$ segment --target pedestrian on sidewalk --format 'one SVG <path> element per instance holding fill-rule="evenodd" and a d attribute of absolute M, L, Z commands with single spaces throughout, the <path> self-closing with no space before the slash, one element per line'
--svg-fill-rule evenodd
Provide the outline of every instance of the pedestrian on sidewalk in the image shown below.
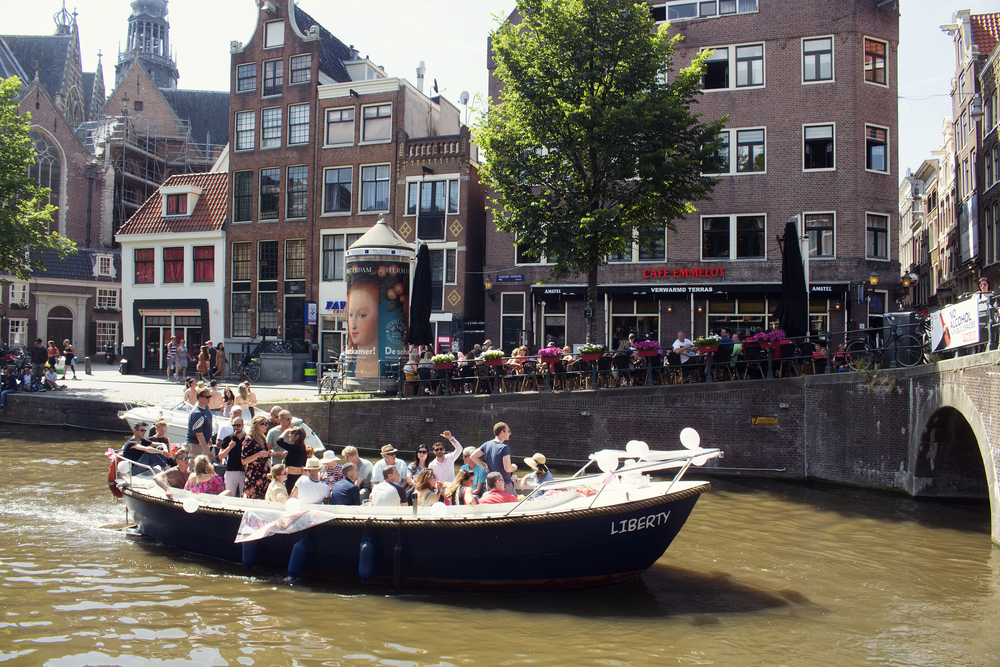
<path fill-rule="evenodd" d="M 184 344 L 183 338 L 179 338 L 177 342 L 177 347 L 176 351 L 177 355 L 177 370 L 175 379 L 183 381 L 186 380 L 187 369 L 190 357 L 187 348 Z"/>
<path fill-rule="evenodd" d="M 174 336 L 171 336 L 166 346 L 166 375 L 168 380 L 170 380 L 173 373 L 173 380 L 177 380 L 177 347 Z"/>
<path fill-rule="evenodd" d="M 68 338 L 66 339 L 63 342 L 64 367 L 63 380 L 66 380 L 66 373 L 72 369 L 74 381 L 78 379 L 75 369 L 75 350 Z"/>
<path fill-rule="evenodd" d="M 208 356 L 208 364 L 207 379 L 210 383 L 214 378 L 216 374 L 216 363 L 217 353 L 215 348 L 214 348 L 211 339 L 206 344 Z"/>
<path fill-rule="evenodd" d="M 216 371 L 214 371 L 214 375 L 221 379 L 224 383 L 227 375 L 227 368 L 229 363 L 227 359 L 224 345 L 221 341 L 215 349 L 216 349 L 215 363 Z"/>
<path fill-rule="evenodd" d="M 43 342 L 41 338 L 37 338 L 33 345 L 31 352 L 31 386 L 41 385 L 41 379 L 44 371 L 44 367 L 47 362 L 48 356 L 46 349 L 42 344 Z"/>

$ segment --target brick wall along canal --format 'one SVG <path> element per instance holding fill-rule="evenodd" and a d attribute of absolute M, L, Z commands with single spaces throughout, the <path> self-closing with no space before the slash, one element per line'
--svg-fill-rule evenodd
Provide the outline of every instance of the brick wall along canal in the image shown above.
<path fill-rule="evenodd" d="M 528 663 L 546 665 L 659 665 L 688 663 L 726 665 L 986 665 L 1000 662 L 1000 552 L 990 546 L 988 506 L 943 504 L 838 488 L 714 481 L 715 491 L 702 497 L 688 523 L 662 560 L 634 584 L 580 592 L 515 594 L 460 594 L 418 590 L 403 591 L 310 581 L 288 587 L 277 577 L 248 578 L 238 566 L 193 558 L 123 534 L 124 508 L 107 492 L 105 448 L 120 445 L 124 438 L 55 429 L 1 428 L 0 433 L 0 601 L 0 658 L 13 664 L 104 665 L 191 664 L 487 665 Z"/>

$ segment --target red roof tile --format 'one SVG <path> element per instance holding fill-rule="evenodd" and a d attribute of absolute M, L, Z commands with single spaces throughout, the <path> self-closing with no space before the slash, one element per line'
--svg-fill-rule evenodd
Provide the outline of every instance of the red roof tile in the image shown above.
<path fill-rule="evenodd" d="M 117 235 L 176 233 L 211 231 L 217 231 L 222 229 L 226 219 L 228 206 L 228 173 L 198 173 L 175 175 L 169 178 L 161 187 L 168 187 L 190 185 L 201 187 L 203 191 L 190 215 L 181 217 L 163 217 L 162 212 L 162 196 L 159 191 L 148 199 L 142 206 L 118 231 Z"/>
<path fill-rule="evenodd" d="M 1000 13 L 990 13 L 986 14 L 971 15 L 970 19 L 973 43 L 979 46 L 979 52 L 980 56 L 987 56 L 991 54 L 1000 39 Z"/>

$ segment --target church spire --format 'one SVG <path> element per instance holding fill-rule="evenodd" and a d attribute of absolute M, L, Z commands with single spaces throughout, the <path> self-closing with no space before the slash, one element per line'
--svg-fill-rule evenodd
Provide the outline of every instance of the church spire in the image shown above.
<path fill-rule="evenodd" d="M 132 11 L 128 21 L 128 34 L 125 51 L 120 53 L 116 69 L 116 86 L 120 83 L 125 73 L 134 62 L 141 61 L 144 67 L 156 84 L 162 88 L 176 88 L 179 74 L 170 49 L 169 38 L 169 24 L 166 19 L 167 11 L 167 0 L 133 0 L 131 4 Z"/>
<path fill-rule="evenodd" d="M 61 10 L 54 15 L 53 19 L 56 25 L 55 35 L 69 35 L 71 32 L 71 28 L 75 23 L 75 12 L 71 15 L 67 10 L 65 4 L 65 0 L 63 1 Z"/>

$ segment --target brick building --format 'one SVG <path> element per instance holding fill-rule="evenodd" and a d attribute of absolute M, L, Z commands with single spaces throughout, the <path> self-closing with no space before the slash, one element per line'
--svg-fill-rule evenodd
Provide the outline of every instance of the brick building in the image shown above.
<path fill-rule="evenodd" d="M 880 325 L 899 288 L 896 143 L 898 6 L 869 0 L 847 0 L 833 5 L 817 0 L 653 0 L 653 18 L 671 21 L 671 32 L 684 35 L 675 55 L 675 68 L 686 67 L 701 49 L 713 49 L 697 111 L 707 120 L 729 115 L 724 137 L 728 143 L 708 171 L 719 179 L 710 201 L 693 202 L 699 210 L 681 221 L 650 252 L 634 247 L 599 270 L 598 342 L 613 346 L 630 333 L 670 342 L 679 328 L 697 336 L 726 325 L 745 331 L 769 326 L 781 297 L 779 237 L 788 219 L 798 216 L 810 239 L 811 329 L 820 331 Z M 544 261 L 528 261 L 517 253 L 514 235 L 488 230 L 486 269 L 497 299 L 486 303 L 486 333 L 508 350 L 518 340 L 537 347 L 550 337 L 573 345 L 585 341 L 585 277 L 562 284 L 544 283 L 549 273 Z M 497 99 L 499 82 L 491 76 L 491 99 Z M 877 288 L 870 289 L 870 276 L 878 277 Z"/>
<path fill-rule="evenodd" d="M 291 1 L 259 3 L 258 23 L 248 43 L 232 42 L 231 118 L 234 130 L 229 159 L 232 197 L 226 275 L 229 288 L 226 342 L 234 350 L 260 332 L 292 342 L 299 350 L 316 343 L 320 362 L 338 358 L 346 334 L 344 252 L 382 216 L 406 240 L 430 245 L 434 275 L 433 319 L 438 335 L 457 335 L 467 320 L 481 319 L 483 294 L 478 278 L 482 265 L 484 212 L 475 151 L 457 107 L 442 97 L 425 95 L 421 77 L 416 88 L 404 79 L 390 77 L 366 56 L 339 40 Z M 465 290 L 466 274 L 477 271 L 471 290 Z M 306 317 L 316 303 L 315 320 Z"/>
<path fill-rule="evenodd" d="M 978 77 L 983 104 L 984 115 L 981 124 L 981 146 L 977 173 L 980 196 L 979 208 L 980 212 L 982 248 L 981 274 L 989 279 L 992 289 L 1000 289 L 1000 94 L 1000 43 L 994 40 L 992 49 L 982 67 Z M 1000 20 L 1000 15 L 994 14 L 994 21 Z"/>

